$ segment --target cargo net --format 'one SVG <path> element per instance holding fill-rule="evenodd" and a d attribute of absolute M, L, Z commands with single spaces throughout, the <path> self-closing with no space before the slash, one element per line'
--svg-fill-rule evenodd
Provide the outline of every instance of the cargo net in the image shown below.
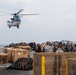
<path fill-rule="evenodd" d="M 33 66 L 32 65 L 33 61 L 32 58 L 28 57 L 30 58 L 20 58 L 14 63 L 8 67 L 7 66 L 6 70 L 11 70 L 9 69 L 14 70 L 32 70 Z"/>

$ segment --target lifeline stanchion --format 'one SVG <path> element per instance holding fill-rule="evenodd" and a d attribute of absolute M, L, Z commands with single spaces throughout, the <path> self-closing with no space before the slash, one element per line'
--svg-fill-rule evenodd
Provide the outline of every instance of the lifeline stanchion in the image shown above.
<path fill-rule="evenodd" d="M 42 56 L 41 59 L 41 75 L 45 75 L 45 56 Z"/>
<path fill-rule="evenodd" d="M 66 75 L 68 75 L 68 59 L 66 59 Z"/>

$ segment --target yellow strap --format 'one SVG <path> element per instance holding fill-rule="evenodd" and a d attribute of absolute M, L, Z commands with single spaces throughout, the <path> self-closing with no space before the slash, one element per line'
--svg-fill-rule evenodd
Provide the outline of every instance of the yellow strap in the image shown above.
<path fill-rule="evenodd" d="M 66 75 L 68 75 L 68 59 L 66 59 Z"/>
<path fill-rule="evenodd" d="M 41 58 L 41 75 L 45 75 L 45 57 L 43 55 Z"/>

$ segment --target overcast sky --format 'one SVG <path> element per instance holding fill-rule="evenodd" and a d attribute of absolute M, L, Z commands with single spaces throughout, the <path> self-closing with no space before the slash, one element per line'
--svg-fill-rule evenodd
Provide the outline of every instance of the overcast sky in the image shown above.
<path fill-rule="evenodd" d="M 27 43 L 30 42 L 35 42 L 39 43 L 49 41 L 58 41 L 65 40 L 76 41 L 76 0 L 0 0 L 0 11 L 1 11 L 9 13 L 13 13 L 17 12 L 21 9 L 25 9 L 20 13 L 28 14 L 29 13 L 37 13 L 40 15 L 34 16 L 24 16 L 21 18 L 21 22 L 22 21 L 19 29 L 18 29 L 15 27 L 13 27 L 9 29 L 7 25 L 7 20 L 11 20 L 9 19 L 13 16 L 10 15 L 6 16 L 1 16 L 1 15 L 5 15 L 7 14 L 0 13 L 0 40 L 0 44 L 8 44 L 12 43 L 27 42 Z"/>

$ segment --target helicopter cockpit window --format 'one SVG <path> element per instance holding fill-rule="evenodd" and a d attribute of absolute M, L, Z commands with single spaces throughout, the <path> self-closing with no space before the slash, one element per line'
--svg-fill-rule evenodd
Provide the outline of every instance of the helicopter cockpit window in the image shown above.
<path fill-rule="evenodd" d="M 14 17 L 14 21 L 20 21 L 22 20 L 18 17 L 20 16 L 14 16 L 13 19 Z"/>

